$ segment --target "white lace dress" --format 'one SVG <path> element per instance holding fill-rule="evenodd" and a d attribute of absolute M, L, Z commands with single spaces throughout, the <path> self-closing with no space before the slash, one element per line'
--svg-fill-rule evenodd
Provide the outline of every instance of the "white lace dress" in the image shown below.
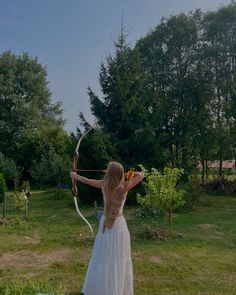
<path fill-rule="evenodd" d="M 100 221 L 98 230 L 92 252 L 92 254 L 86 276 L 82 291 L 84 295 L 133 295 L 133 272 L 131 255 L 130 236 L 124 216 L 122 215 L 116 218 L 115 222 L 112 229 L 106 228 L 104 234 L 103 232 L 104 214 Z M 120 212 L 123 213 L 123 207 L 125 202 L 125 198 Z"/>

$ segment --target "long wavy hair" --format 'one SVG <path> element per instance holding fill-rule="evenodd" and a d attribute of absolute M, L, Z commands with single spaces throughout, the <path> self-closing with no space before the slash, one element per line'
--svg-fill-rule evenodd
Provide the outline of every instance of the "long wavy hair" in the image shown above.
<path fill-rule="evenodd" d="M 104 175 L 105 184 L 103 188 L 105 200 L 104 209 L 105 217 L 108 214 L 110 206 L 110 199 L 111 195 L 115 189 L 124 179 L 124 166 L 117 162 L 109 162 L 108 166 L 107 167 L 105 177 Z"/>

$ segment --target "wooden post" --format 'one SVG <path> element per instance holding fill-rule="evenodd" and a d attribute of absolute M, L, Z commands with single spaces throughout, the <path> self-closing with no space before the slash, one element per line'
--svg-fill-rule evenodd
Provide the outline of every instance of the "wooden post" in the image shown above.
<path fill-rule="evenodd" d="M 28 220 L 28 200 L 25 200 L 25 217 L 24 215 L 25 220 Z"/>
<path fill-rule="evenodd" d="M 166 212 L 164 212 L 163 217 L 163 224 L 164 230 L 166 233 Z"/>
<path fill-rule="evenodd" d="M 171 208 L 168 212 L 169 226 L 169 236 L 171 234 L 172 228 L 172 210 Z"/>

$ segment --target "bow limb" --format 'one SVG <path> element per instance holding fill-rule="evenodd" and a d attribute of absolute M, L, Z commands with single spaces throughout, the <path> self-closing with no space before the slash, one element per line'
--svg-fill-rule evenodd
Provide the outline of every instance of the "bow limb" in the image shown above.
<path fill-rule="evenodd" d="M 93 235 L 94 235 L 92 227 L 90 224 L 82 214 L 80 210 L 78 205 L 76 196 L 72 197 L 74 198 L 74 202 L 75 204 L 76 210 L 80 217 L 86 222 L 89 227 L 92 234 Z"/>
<path fill-rule="evenodd" d="M 79 208 L 77 200 L 78 191 L 77 184 L 75 179 L 72 179 L 72 193 L 76 210 L 80 217 L 86 222 L 89 227 L 92 234 L 93 236 L 93 230 L 90 224 L 82 214 Z M 77 168 L 78 154 L 75 154 L 73 161 L 72 170 L 72 171 L 76 172 Z"/>
<path fill-rule="evenodd" d="M 96 126 L 96 122 L 94 122 L 94 123 L 87 131 L 83 133 L 78 142 L 75 150 L 75 152 L 78 156 L 78 153 L 81 142 L 86 135 Z"/>
<path fill-rule="evenodd" d="M 78 190 L 77 186 L 76 181 L 75 179 L 72 179 L 72 194 L 73 196 L 76 209 L 77 212 L 82 219 L 86 222 L 89 227 L 92 234 L 93 236 L 93 230 L 91 225 L 90 224 L 82 214 L 79 208 L 77 200 Z M 77 164 L 79 157 L 79 148 L 82 141 L 85 136 L 95 127 L 96 123 L 95 123 L 84 133 L 83 133 L 78 142 L 75 150 L 75 154 L 73 159 L 72 170 L 72 171 L 76 172 L 77 170 Z"/>

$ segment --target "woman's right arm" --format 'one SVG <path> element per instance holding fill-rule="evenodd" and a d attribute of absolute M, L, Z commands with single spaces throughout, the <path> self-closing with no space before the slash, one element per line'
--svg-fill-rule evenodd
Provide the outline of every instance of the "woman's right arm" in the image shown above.
<path fill-rule="evenodd" d="M 76 180 L 80 180 L 79 181 L 91 186 L 98 188 L 102 188 L 104 183 L 104 180 L 102 180 L 90 179 L 77 174 L 76 172 L 71 171 L 70 174 L 71 178 Z"/>
<path fill-rule="evenodd" d="M 134 176 L 129 180 L 128 185 L 128 190 L 132 188 L 138 184 L 138 183 L 142 181 L 144 177 L 144 173 L 142 171 L 140 172 L 134 172 Z"/>

